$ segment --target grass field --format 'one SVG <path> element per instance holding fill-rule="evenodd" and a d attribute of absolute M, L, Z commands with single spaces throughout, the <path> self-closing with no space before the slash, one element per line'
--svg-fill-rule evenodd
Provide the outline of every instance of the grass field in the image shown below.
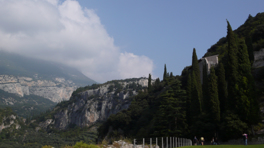
<path fill-rule="evenodd" d="M 196 148 L 194 147 L 201 148 L 245 148 L 243 147 L 250 148 L 264 148 L 264 144 L 260 145 L 246 145 L 248 146 L 240 145 L 208 145 L 200 146 L 202 145 L 196 146 L 185 146 L 182 148 Z"/>

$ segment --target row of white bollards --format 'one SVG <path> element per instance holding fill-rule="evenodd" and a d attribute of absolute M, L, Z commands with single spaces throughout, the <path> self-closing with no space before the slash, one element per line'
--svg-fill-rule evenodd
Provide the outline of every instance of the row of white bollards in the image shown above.
<path fill-rule="evenodd" d="M 161 139 L 161 143 L 159 148 L 175 148 L 185 146 L 190 146 L 192 145 L 192 141 L 191 140 L 186 138 L 172 137 L 166 137 L 166 138 L 165 142 L 162 136 Z M 142 144 L 142 148 L 145 148 L 145 138 L 143 138 Z M 154 148 L 155 148 L 159 145 L 157 136 L 155 142 L 156 143 Z M 149 142 L 150 148 L 153 148 L 152 145 L 152 139 L 151 137 Z M 136 148 L 136 139 L 134 139 L 134 148 Z"/>

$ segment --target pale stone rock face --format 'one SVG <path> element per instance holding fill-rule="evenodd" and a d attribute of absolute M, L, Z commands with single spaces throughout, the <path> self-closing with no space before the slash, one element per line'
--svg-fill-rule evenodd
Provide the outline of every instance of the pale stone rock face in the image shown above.
<path fill-rule="evenodd" d="M 73 102 L 66 107 L 61 108 L 57 107 L 53 110 L 56 110 L 52 123 L 54 123 L 54 127 L 58 129 L 67 129 L 70 125 L 74 125 L 82 127 L 89 126 L 99 121 L 105 121 L 111 114 L 115 114 L 120 111 L 128 108 L 132 100 L 131 97 L 129 100 L 129 92 L 123 90 L 127 87 L 125 86 L 133 83 L 140 84 L 145 88 L 148 84 L 148 78 L 143 78 L 137 81 L 123 82 L 117 82 L 123 86 L 123 89 L 119 93 L 115 93 L 116 89 L 115 88 L 110 93 L 108 88 L 112 85 L 112 83 L 108 84 L 101 85 L 98 89 L 92 89 L 81 92 L 77 95 L 73 97 L 69 100 Z M 133 94 L 135 95 L 138 93 L 134 90 L 128 89 L 134 92 Z"/>
<path fill-rule="evenodd" d="M 5 91 L 9 93 L 13 93 L 18 95 L 22 97 L 26 95 L 30 95 L 31 94 L 40 96 L 49 99 L 54 102 L 60 102 L 64 100 L 69 100 L 70 97 L 72 93 L 77 87 L 72 81 L 66 80 L 63 78 L 57 78 L 56 77 L 54 81 L 48 80 L 38 80 L 37 77 L 36 75 L 35 79 L 37 79 L 37 80 L 33 80 L 33 78 L 27 77 L 17 77 L 9 75 L 0 75 L 0 89 Z"/>
<path fill-rule="evenodd" d="M 254 62 L 252 66 L 253 68 L 257 68 L 262 67 L 264 66 L 264 48 L 258 51 L 254 51 Z"/>
<path fill-rule="evenodd" d="M 0 120 L 0 133 L 3 129 L 8 128 L 12 125 L 14 124 L 15 125 L 15 129 L 18 129 L 22 127 L 20 125 L 15 123 L 15 121 L 17 117 L 15 115 L 11 115 L 6 117 L 5 115 L 2 120 L 1 122 Z M 8 120 L 10 121 L 6 124 L 3 123 L 7 120 Z"/>

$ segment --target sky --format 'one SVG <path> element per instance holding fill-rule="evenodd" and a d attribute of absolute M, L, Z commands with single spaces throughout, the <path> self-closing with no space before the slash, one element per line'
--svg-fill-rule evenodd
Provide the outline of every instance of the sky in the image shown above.
<path fill-rule="evenodd" d="M 0 0 L 0 50 L 8 51 L 27 56 L 62 63 L 76 68 L 90 78 L 100 83 L 116 79 L 121 79 L 137 77 L 148 77 L 149 72 L 153 78 L 162 78 L 164 70 L 164 64 L 166 64 L 168 72 L 173 72 L 174 75 L 180 75 L 184 67 L 191 65 L 192 54 L 193 48 L 195 48 L 199 59 L 205 54 L 207 50 L 221 38 L 226 36 L 227 28 L 226 20 L 229 21 L 233 29 L 236 29 L 245 22 L 249 15 L 255 16 L 258 12 L 264 12 L 264 0 L 223 0 L 219 1 L 203 0 L 167 0 L 163 1 L 159 0 Z"/>

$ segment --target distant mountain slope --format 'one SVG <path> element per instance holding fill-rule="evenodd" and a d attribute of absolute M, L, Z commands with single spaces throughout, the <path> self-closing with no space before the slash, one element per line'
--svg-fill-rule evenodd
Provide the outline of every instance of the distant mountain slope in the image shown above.
<path fill-rule="evenodd" d="M 0 51 L 0 75 L 8 75 L 29 77 L 37 79 L 53 80 L 58 77 L 59 78 L 63 78 L 67 80 L 70 80 L 78 86 L 84 86 L 91 85 L 97 82 L 87 77 L 80 72 L 74 68 L 69 67 L 64 65 L 52 62 L 45 61 L 27 57 L 25 57 L 15 54 L 9 53 L 2 51 Z"/>
<path fill-rule="evenodd" d="M 115 80 L 107 82 L 103 84 L 97 84 L 77 89 L 73 94 L 70 100 L 61 102 L 57 104 L 53 110 L 42 117 L 38 117 L 42 120 L 39 126 L 46 130 L 47 127 L 57 129 L 67 129 L 73 126 L 84 127 L 88 127 L 98 122 L 105 121 L 111 114 L 115 114 L 120 111 L 128 108 L 135 96 L 141 91 L 147 88 L 148 84 L 148 78 L 135 78 L 133 79 L 119 80 Z"/>
<path fill-rule="evenodd" d="M 56 104 L 48 99 L 38 96 L 34 95 L 28 95 L 23 97 L 19 97 L 18 95 L 10 93 L 8 93 L 2 90 L 0 90 L 0 108 L 10 107 L 18 116 L 26 118 L 26 117 L 30 117 L 36 115 L 37 115 L 48 110 L 48 109 L 52 109 Z"/>
<path fill-rule="evenodd" d="M 73 92 L 79 87 L 90 85 L 96 83 L 95 81 L 87 77 L 80 72 L 74 68 L 69 67 L 62 64 L 46 61 L 36 59 L 22 56 L 2 51 L 0 51 L 0 90 L 4 90 L 6 92 L 16 94 L 24 99 L 29 95 L 39 96 L 50 100 L 54 102 L 60 102 L 64 100 L 68 100 Z M 4 94 L 0 92 L 0 96 Z"/>

